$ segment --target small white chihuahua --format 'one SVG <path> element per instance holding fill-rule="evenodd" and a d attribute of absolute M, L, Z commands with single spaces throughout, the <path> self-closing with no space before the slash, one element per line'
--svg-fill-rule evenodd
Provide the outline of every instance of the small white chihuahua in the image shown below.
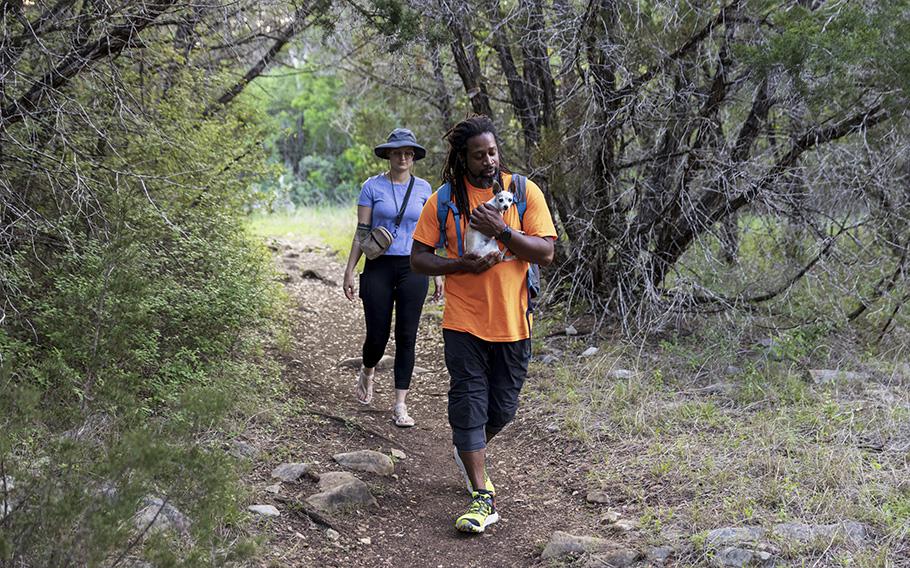
<path fill-rule="evenodd" d="M 492 252 L 499 252 L 498 241 L 493 237 L 488 237 L 479 231 L 475 230 L 468 226 L 465 237 L 465 247 L 466 253 L 473 253 L 480 256 L 484 256 Z M 487 202 L 495 207 L 499 212 L 501 216 L 512 206 L 514 198 L 513 193 L 501 189 L 498 181 L 493 181 L 493 187 L 494 197 Z"/>

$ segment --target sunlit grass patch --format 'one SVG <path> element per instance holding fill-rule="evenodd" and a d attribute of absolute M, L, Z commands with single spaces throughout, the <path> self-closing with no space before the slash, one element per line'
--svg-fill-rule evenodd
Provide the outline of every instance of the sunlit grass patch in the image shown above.
<path fill-rule="evenodd" d="M 248 218 L 248 227 L 253 234 L 261 238 L 317 238 L 338 253 L 344 255 L 349 251 L 357 221 L 356 206 L 323 206 L 311 208 L 300 208 L 293 213 L 280 213 L 269 215 L 254 215 Z"/>

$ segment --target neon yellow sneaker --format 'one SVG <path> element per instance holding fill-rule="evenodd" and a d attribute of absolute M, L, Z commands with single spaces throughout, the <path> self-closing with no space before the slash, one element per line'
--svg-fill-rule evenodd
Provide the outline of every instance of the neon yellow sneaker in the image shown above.
<path fill-rule="evenodd" d="M 472 493 L 472 501 L 466 513 L 459 517 L 456 521 L 455 525 L 456 529 L 462 532 L 473 533 L 480 533 L 484 532 L 485 528 L 499 520 L 499 516 L 496 510 L 494 497 L 488 491 L 480 490 Z"/>
<path fill-rule="evenodd" d="M 467 489 L 470 494 L 474 494 L 474 489 L 466 470 L 465 466 L 460 456 L 457 448 L 453 446 L 453 452 L 455 461 L 464 479 Z M 485 470 L 484 472 L 484 482 L 486 490 L 493 496 L 495 497 L 495 488 L 489 476 Z"/>

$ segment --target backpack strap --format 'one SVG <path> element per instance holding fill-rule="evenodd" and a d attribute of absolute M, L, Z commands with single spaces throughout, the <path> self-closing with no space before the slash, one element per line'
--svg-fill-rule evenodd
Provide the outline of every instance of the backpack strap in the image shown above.
<path fill-rule="evenodd" d="M 532 330 L 531 319 L 531 315 L 534 311 L 536 304 L 535 300 L 540 291 L 540 270 L 537 264 L 531 263 L 526 278 L 526 287 L 528 294 L 528 307 L 525 315 L 530 335 Z M 523 230 L 523 219 L 527 206 L 526 177 L 518 174 L 513 174 L 512 179 L 512 190 L 514 201 L 519 217 L 519 220 Z"/>
<path fill-rule="evenodd" d="M 518 213 L 520 222 L 523 226 L 523 218 L 527 207 L 526 188 L 526 177 L 518 174 L 513 174 L 512 178 L 514 203 L 516 206 Z"/>
<path fill-rule="evenodd" d="M 457 244 L 459 257 L 463 256 L 463 241 L 461 233 L 461 229 L 460 214 L 457 207 L 452 199 L 452 193 L 450 183 L 444 183 L 437 191 L 437 216 L 440 236 L 436 246 L 437 249 L 446 247 L 447 238 L 446 235 L 446 227 L 449 210 L 451 211 L 455 222 Z"/>

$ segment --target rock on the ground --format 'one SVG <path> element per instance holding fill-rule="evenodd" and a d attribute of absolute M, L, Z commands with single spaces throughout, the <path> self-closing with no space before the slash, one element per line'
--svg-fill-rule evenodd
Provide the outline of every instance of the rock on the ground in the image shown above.
<path fill-rule="evenodd" d="M 276 494 L 280 492 L 281 488 L 281 484 L 280 483 L 276 483 L 272 485 L 270 485 L 265 487 L 265 491 L 269 493 Z"/>
<path fill-rule="evenodd" d="M 630 532 L 636 530 L 640 528 L 640 524 L 636 520 L 630 519 L 619 519 L 609 527 L 615 531 L 624 532 Z"/>
<path fill-rule="evenodd" d="M 230 444 L 229 454 L 239 459 L 254 459 L 259 455 L 259 450 L 254 446 L 246 442 L 238 440 L 232 440 Z"/>
<path fill-rule="evenodd" d="M 590 357 L 598 353 L 599 349 L 599 348 L 593 346 L 588 348 L 584 351 L 581 354 L 582 357 Z"/>
<path fill-rule="evenodd" d="M 716 382 L 697 389 L 697 392 L 704 394 L 711 394 L 722 395 L 731 393 L 735 388 L 732 384 L 725 382 Z"/>
<path fill-rule="evenodd" d="M 362 357 L 354 357 L 352 358 L 348 358 L 343 360 L 338 363 L 337 367 L 345 367 L 355 369 L 359 369 L 362 363 Z"/>
<path fill-rule="evenodd" d="M 714 565 L 724 568 L 728 567 L 739 568 L 749 566 L 773 566 L 774 564 L 771 554 L 767 552 L 734 547 L 726 547 L 717 552 L 713 558 Z"/>
<path fill-rule="evenodd" d="M 823 369 L 809 369 L 809 374 L 814 383 L 819 384 L 823 384 L 841 381 L 848 382 L 860 382 L 868 380 L 870 376 L 864 373 L 837 370 Z"/>
<path fill-rule="evenodd" d="M 646 557 L 649 562 L 653 564 L 665 564 L 674 553 L 674 548 L 667 546 L 662 546 L 658 547 L 653 547 L 646 552 Z"/>
<path fill-rule="evenodd" d="M 271 505 L 252 505 L 247 508 L 250 512 L 267 517 L 276 517 L 281 515 L 277 508 Z"/>
<path fill-rule="evenodd" d="M 393 458 L 400 460 L 403 460 L 407 458 L 407 457 L 406 453 L 399 449 L 395 448 L 393 448 L 390 452 Z"/>
<path fill-rule="evenodd" d="M 601 525 L 608 525 L 616 523 L 622 516 L 617 512 L 612 510 L 609 510 L 601 515 L 600 520 Z"/>
<path fill-rule="evenodd" d="M 412 371 L 413 376 L 414 375 L 425 374 L 431 372 L 430 370 L 422 367 L 416 366 L 415 366 Z"/>
<path fill-rule="evenodd" d="M 329 286 L 337 286 L 336 282 L 315 270 L 309 269 L 303 269 L 300 274 L 301 278 L 306 279 L 318 280 Z"/>
<path fill-rule="evenodd" d="M 543 560 L 559 559 L 567 556 L 585 553 L 607 546 L 609 542 L 608 540 L 587 536 L 576 536 L 561 531 L 557 531 L 552 534 L 541 556 Z"/>
<path fill-rule="evenodd" d="M 366 545 L 371 545 L 372 543 L 371 538 L 369 537 L 365 537 L 358 539 L 361 544 Z"/>
<path fill-rule="evenodd" d="M 600 489 L 592 489 L 587 492 L 586 499 L 587 503 L 598 504 L 604 504 L 612 502 L 610 496 L 605 490 Z"/>
<path fill-rule="evenodd" d="M 294 482 L 296 481 L 307 472 L 308 466 L 303 463 L 283 463 L 272 470 L 271 477 L 286 482 Z"/>
<path fill-rule="evenodd" d="M 369 472 L 387 476 L 394 473 L 394 464 L 389 456 L 385 454 L 371 450 L 359 450 L 353 452 L 341 453 L 334 455 L 333 459 L 343 467 L 357 471 Z"/>
<path fill-rule="evenodd" d="M 394 357 L 390 355 L 383 355 L 378 363 L 377 362 L 376 369 L 379 370 L 386 370 L 394 368 Z"/>
<path fill-rule="evenodd" d="M 340 534 L 335 530 L 330 528 L 328 529 L 327 529 L 325 534 L 326 534 L 327 539 L 331 541 L 335 541 L 339 540 L 340 536 Z"/>
<path fill-rule="evenodd" d="M 625 568 L 634 564 L 641 556 L 638 551 L 618 548 L 612 551 L 593 555 L 585 562 L 585 568 Z"/>
<path fill-rule="evenodd" d="M 607 379 L 616 380 L 627 380 L 634 379 L 638 374 L 634 371 L 626 369 L 613 369 L 607 373 Z"/>
<path fill-rule="evenodd" d="M 712 530 L 708 532 L 705 542 L 709 547 L 718 547 L 726 545 L 757 542 L 763 538 L 765 532 L 762 527 L 754 526 L 750 527 L 726 527 Z"/>
<path fill-rule="evenodd" d="M 568 325 L 565 329 L 565 334 L 568 336 L 574 336 L 578 334 L 578 332 L 576 329 L 573 325 Z"/>
<path fill-rule="evenodd" d="M 349 472 L 337 471 L 321 473 L 319 479 L 319 487 L 321 491 L 327 491 L 348 482 L 358 480 L 358 478 Z"/>
<path fill-rule="evenodd" d="M 541 363 L 548 365 L 552 364 L 558 361 L 559 360 L 557 356 L 550 354 L 544 354 L 540 359 Z"/>
<path fill-rule="evenodd" d="M 357 509 L 364 507 L 376 507 L 377 503 L 366 484 L 358 479 L 352 478 L 331 487 L 306 499 L 307 504 L 320 511 L 329 514 L 342 510 Z M 325 474 L 319 479 L 322 484 L 322 478 Z"/>
<path fill-rule="evenodd" d="M 182 534 L 187 533 L 190 527 L 190 520 L 174 506 L 156 497 L 146 497 L 143 502 L 143 506 L 134 518 L 134 524 L 138 530 L 153 533 L 172 531 Z"/>
<path fill-rule="evenodd" d="M 617 546 L 609 540 L 588 536 L 577 536 L 561 531 L 556 531 L 552 535 L 541 556 L 542 560 L 557 560 L 581 554 L 592 554 L 592 560 L 597 557 L 600 562 L 589 566 L 628 566 L 638 558 L 638 553 Z"/>
<path fill-rule="evenodd" d="M 853 521 L 843 521 L 843 522 L 825 525 L 811 525 L 800 523 L 782 523 L 774 526 L 772 533 L 777 539 L 791 545 L 803 545 L 819 540 L 830 541 L 836 538 L 843 538 L 855 545 L 861 545 L 866 540 L 866 530 L 863 524 Z"/>

